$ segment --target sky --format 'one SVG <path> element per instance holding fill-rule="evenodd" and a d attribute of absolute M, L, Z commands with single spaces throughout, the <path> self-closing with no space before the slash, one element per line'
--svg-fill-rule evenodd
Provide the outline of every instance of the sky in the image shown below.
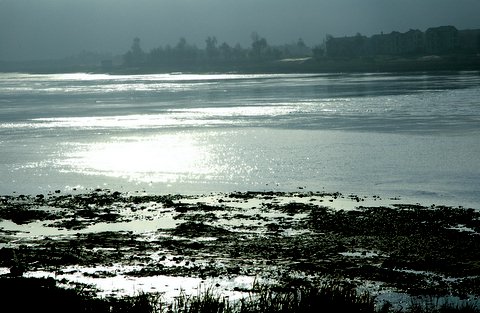
<path fill-rule="evenodd" d="M 309 47 L 321 44 L 327 34 L 335 36 L 350 36 L 359 33 L 367 36 L 394 31 L 406 32 L 410 29 L 425 30 L 430 27 L 452 25 L 460 29 L 480 28 L 480 0 L 0 0 L 0 59 L 5 61 L 39 59 L 52 59 L 75 55 L 82 51 L 90 51 L 100 53 L 122 54 L 130 48 L 134 37 L 140 37 L 142 48 L 146 51 L 156 47 L 176 44 L 181 37 L 203 49 L 205 40 L 209 36 L 215 36 L 219 43 L 226 42 L 233 46 L 238 43 L 245 47 L 251 45 L 251 32 L 256 32 L 270 44 L 275 45 L 295 42 L 301 37 Z"/>

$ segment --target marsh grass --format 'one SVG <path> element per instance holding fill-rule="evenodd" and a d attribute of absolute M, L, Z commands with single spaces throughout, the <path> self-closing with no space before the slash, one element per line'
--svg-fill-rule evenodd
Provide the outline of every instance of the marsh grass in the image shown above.
<path fill-rule="evenodd" d="M 439 303 L 435 301 L 425 301 L 421 302 L 417 301 L 412 303 L 408 309 L 407 313 L 476 313 L 480 312 L 478 304 L 472 303 L 454 304 L 456 303 Z"/>
<path fill-rule="evenodd" d="M 199 289 L 197 294 L 191 295 L 181 292 L 172 301 L 167 301 L 161 293 L 140 293 L 134 296 L 117 298 L 113 297 L 100 298 L 95 296 L 94 292 L 81 288 L 67 289 L 58 287 L 53 279 L 26 278 L 20 277 L 0 277 L 0 298 L 1 304 L 0 311 L 5 313 L 14 312 L 47 312 L 51 313 L 64 312 L 74 313 L 79 312 L 89 312 L 102 313 L 106 312 L 133 313 L 290 313 L 333 312 L 388 313 L 480 313 L 479 306 L 474 304 L 459 305 L 432 301 L 418 301 L 413 303 L 406 309 L 395 308 L 388 302 L 380 307 L 375 307 L 375 298 L 368 293 L 358 293 L 354 286 L 346 284 L 340 281 L 331 281 L 315 285 L 284 286 L 279 287 L 255 284 L 245 297 L 237 300 L 230 300 L 228 296 L 222 295 L 213 287 Z"/>
<path fill-rule="evenodd" d="M 285 286 L 269 286 L 256 284 L 253 289 L 256 292 L 251 292 L 248 296 L 240 300 L 236 307 L 237 312 L 246 313 L 250 313 L 259 312 L 263 313 L 278 312 L 286 313 L 295 312 L 344 312 L 375 312 L 375 307 L 374 298 L 367 293 L 359 294 L 353 285 L 349 285 L 338 281 L 329 281 L 317 285 L 305 284 Z"/>
<path fill-rule="evenodd" d="M 237 312 L 234 308 L 234 304 L 229 301 L 228 297 L 218 294 L 213 288 L 209 287 L 203 290 L 199 289 L 199 293 L 196 295 L 188 295 L 182 291 L 170 304 L 167 305 L 167 312 L 178 313 L 230 313 Z"/>

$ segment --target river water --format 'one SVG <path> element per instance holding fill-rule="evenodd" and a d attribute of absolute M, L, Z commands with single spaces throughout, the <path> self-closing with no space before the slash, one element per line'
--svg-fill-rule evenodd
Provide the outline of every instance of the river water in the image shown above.
<path fill-rule="evenodd" d="M 401 198 L 409 202 L 473 207 L 480 209 L 480 73 L 476 72 L 392 74 L 388 73 L 300 75 L 178 74 L 137 75 L 69 74 L 39 75 L 11 73 L 0 74 L 0 194 L 26 193 L 30 194 L 103 188 L 125 192 L 143 191 L 162 194 L 171 193 L 190 194 L 237 191 L 319 191 Z"/>

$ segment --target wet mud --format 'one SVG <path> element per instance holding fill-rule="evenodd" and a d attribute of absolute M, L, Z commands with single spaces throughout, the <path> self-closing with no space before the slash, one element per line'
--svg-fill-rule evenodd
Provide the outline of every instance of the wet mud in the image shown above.
<path fill-rule="evenodd" d="M 386 290 L 412 295 L 456 296 L 463 299 L 480 295 L 480 210 L 471 208 L 401 203 L 401 199 L 384 199 L 337 193 L 307 192 L 240 192 L 194 196 L 180 195 L 150 195 L 138 193 L 123 193 L 100 189 L 89 192 L 73 194 L 52 193 L 47 195 L 13 195 L 0 197 L 0 266 L 3 276 L 24 276 L 49 273 L 55 278 L 73 272 L 90 279 L 120 276 L 129 279 L 162 276 L 184 278 L 231 280 L 237 277 L 252 277 L 287 286 L 298 285 L 325 278 L 343 279 L 377 291 Z M 231 291 L 241 291 L 248 287 L 233 284 L 229 287 Z"/>

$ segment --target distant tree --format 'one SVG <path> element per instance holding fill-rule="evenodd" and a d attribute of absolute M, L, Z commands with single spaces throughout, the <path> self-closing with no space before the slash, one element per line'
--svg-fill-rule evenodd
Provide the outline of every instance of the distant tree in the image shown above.
<path fill-rule="evenodd" d="M 142 49 L 140 43 L 140 38 L 136 37 L 135 37 L 132 44 L 131 49 L 132 52 L 134 56 L 140 56 L 144 54 L 143 50 Z"/>
<path fill-rule="evenodd" d="M 175 47 L 176 50 L 181 51 L 186 50 L 187 44 L 187 42 L 185 38 L 183 37 L 181 37 L 178 42 L 176 46 Z"/>
<path fill-rule="evenodd" d="M 255 58 L 261 58 L 266 52 L 268 48 L 268 45 L 266 39 L 259 36 L 257 32 L 253 32 L 251 35 L 252 43 L 251 47 L 252 49 L 252 56 Z"/>
<path fill-rule="evenodd" d="M 173 54 L 172 57 L 177 60 L 180 61 L 184 61 L 188 60 L 190 62 L 194 60 L 196 58 L 198 51 L 197 47 L 192 45 L 189 45 L 184 37 L 180 37 L 179 41 L 173 50 Z"/>
<path fill-rule="evenodd" d="M 303 57 L 311 55 L 312 53 L 311 49 L 306 45 L 302 38 L 299 38 L 296 43 L 286 44 L 281 47 L 282 49 L 282 57 Z"/>
<path fill-rule="evenodd" d="M 243 49 L 241 45 L 238 42 L 232 50 L 232 54 L 233 58 L 239 60 L 244 59 L 247 57 L 247 53 L 246 49 Z"/>
<path fill-rule="evenodd" d="M 153 49 L 152 49 L 148 55 L 148 59 L 149 63 L 156 64 L 160 64 L 167 60 L 167 54 L 165 48 L 164 50 L 161 46 Z"/>
<path fill-rule="evenodd" d="M 228 60 L 232 59 L 232 52 L 233 52 L 231 47 L 225 42 L 224 42 L 220 45 L 219 49 L 221 57 Z"/>
<path fill-rule="evenodd" d="M 209 35 L 206 40 L 206 51 L 207 57 L 211 58 L 215 58 L 218 56 L 219 52 L 217 46 L 217 40 L 215 36 L 211 37 Z"/>
<path fill-rule="evenodd" d="M 306 48 L 307 47 L 305 43 L 302 38 L 299 38 L 297 42 L 297 46 L 302 49 Z"/>
<path fill-rule="evenodd" d="M 136 37 L 133 40 L 133 41 L 132 45 L 130 49 L 124 56 L 124 61 L 127 65 L 131 66 L 133 65 L 137 66 L 145 62 L 145 60 L 146 56 L 141 47 L 140 42 L 140 38 Z"/>

